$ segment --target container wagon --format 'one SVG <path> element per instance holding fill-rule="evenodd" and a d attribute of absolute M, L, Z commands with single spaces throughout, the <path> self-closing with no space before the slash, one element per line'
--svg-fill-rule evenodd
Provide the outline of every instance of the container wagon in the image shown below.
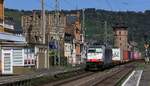
<path fill-rule="evenodd" d="M 122 63 L 123 59 L 123 55 L 120 48 L 114 48 L 112 49 L 113 53 L 112 61 L 113 65 L 117 65 Z"/>
<path fill-rule="evenodd" d="M 123 50 L 123 62 L 128 62 L 129 60 L 129 54 L 127 50 Z"/>

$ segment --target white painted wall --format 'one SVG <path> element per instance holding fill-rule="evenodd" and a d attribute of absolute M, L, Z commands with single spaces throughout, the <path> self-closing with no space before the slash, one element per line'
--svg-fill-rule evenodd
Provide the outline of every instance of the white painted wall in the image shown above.
<path fill-rule="evenodd" d="M 64 45 L 64 49 L 65 55 L 64 53 L 65 57 L 71 57 L 72 51 L 72 44 L 70 43 L 65 43 Z"/>
<path fill-rule="evenodd" d="M 13 64 L 12 53 L 12 49 L 2 49 L 2 63 L 1 61 L 2 69 L 2 74 L 13 74 Z"/>
<path fill-rule="evenodd" d="M 73 61 L 72 54 L 73 53 L 72 50 L 73 48 L 72 43 L 65 43 L 64 46 L 64 55 L 67 59 L 68 63 L 72 64 L 72 59 Z"/>
<path fill-rule="evenodd" d="M 35 52 L 29 52 L 27 56 L 27 52 L 26 49 L 22 48 L 12 47 L 3 47 L 2 50 L 1 55 L 1 59 L 2 63 L 1 61 L 2 69 L 2 74 L 13 74 L 13 66 L 23 66 L 21 67 L 35 65 L 35 61 L 36 59 L 34 53 Z M 30 64 L 25 64 L 25 59 L 27 61 L 28 59 L 28 63 L 30 60 Z"/>
<path fill-rule="evenodd" d="M 76 53 L 75 44 L 73 44 L 73 48 L 72 59 L 73 57 L 72 63 L 73 65 L 77 64 Z"/>

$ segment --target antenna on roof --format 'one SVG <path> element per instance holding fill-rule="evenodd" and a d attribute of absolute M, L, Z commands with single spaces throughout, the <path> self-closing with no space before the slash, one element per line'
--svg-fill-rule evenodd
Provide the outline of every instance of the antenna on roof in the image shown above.
<path fill-rule="evenodd" d="M 76 0 L 76 10 L 78 10 L 78 0 Z"/>
<path fill-rule="evenodd" d="M 41 19 L 42 17 L 41 21 L 42 19 L 41 24 L 41 30 L 43 37 L 43 44 L 45 44 L 45 30 L 46 26 L 45 19 L 45 9 L 44 4 L 45 0 L 41 0 Z"/>

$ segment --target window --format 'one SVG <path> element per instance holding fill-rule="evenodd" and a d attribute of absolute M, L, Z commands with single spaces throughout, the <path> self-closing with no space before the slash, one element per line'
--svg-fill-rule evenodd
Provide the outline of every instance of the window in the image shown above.
<path fill-rule="evenodd" d="M 77 19 L 77 17 L 75 16 L 67 16 L 67 24 L 69 25 L 74 24 Z"/>
<path fill-rule="evenodd" d="M 121 36 L 120 39 L 121 41 Z"/>
<path fill-rule="evenodd" d="M 28 48 L 24 49 L 24 65 L 27 66 L 31 65 L 35 65 L 36 57 L 35 59 L 34 52 L 34 48 Z M 38 50 L 41 51 L 41 49 Z M 40 52 L 39 51 L 39 53 L 40 53 Z"/>
<path fill-rule="evenodd" d="M 22 49 L 13 49 L 13 65 L 15 66 L 19 66 L 23 65 L 23 60 Z"/>
<path fill-rule="evenodd" d="M 95 53 L 97 51 L 95 50 L 88 50 L 88 53 Z"/>
<path fill-rule="evenodd" d="M 121 31 L 119 31 L 119 35 L 121 35 Z"/>
<path fill-rule="evenodd" d="M 120 43 L 120 46 L 122 46 L 122 43 Z"/>

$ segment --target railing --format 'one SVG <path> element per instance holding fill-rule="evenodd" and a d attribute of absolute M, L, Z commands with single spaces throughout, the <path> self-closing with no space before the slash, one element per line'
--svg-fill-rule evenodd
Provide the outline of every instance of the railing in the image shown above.
<path fill-rule="evenodd" d="M 4 20 L 3 18 L 0 18 L 0 26 L 3 26 L 5 28 L 14 30 L 14 26 L 15 25 L 11 24 L 12 23 L 11 20 L 7 19 Z M 10 25 L 9 23 L 10 21 Z"/>
<path fill-rule="evenodd" d="M 10 29 L 14 30 L 14 25 L 4 24 L 0 22 L 0 25 L 3 26 L 4 26 L 4 28 Z"/>

